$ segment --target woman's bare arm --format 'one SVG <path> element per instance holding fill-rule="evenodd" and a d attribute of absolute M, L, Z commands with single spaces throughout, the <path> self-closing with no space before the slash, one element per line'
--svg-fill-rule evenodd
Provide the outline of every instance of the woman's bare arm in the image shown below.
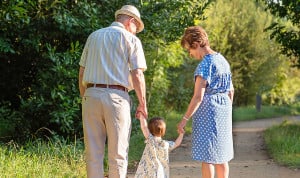
<path fill-rule="evenodd" d="M 195 84 L 194 93 L 194 94 L 190 102 L 187 110 L 183 118 L 178 125 L 178 130 L 179 128 L 180 132 L 184 132 L 184 128 L 188 120 L 194 113 L 197 109 L 201 103 L 203 99 L 206 87 L 207 81 L 202 78 L 203 77 L 197 76 Z"/>

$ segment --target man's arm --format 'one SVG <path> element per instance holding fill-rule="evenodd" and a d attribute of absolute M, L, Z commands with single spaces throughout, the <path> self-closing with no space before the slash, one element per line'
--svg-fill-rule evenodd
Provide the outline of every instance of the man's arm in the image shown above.
<path fill-rule="evenodd" d="M 79 73 L 79 86 L 80 96 L 82 97 L 84 94 L 86 88 L 84 87 L 82 83 L 84 71 L 86 69 L 84 67 L 80 66 Z"/>
<path fill-rule="evenodd" d="M 132 71 L 131 72 L 132 80 L 133 82 L 133 86 L 137 96 L 139 103 L 139 104 L 136 110 L 136 118 L 140 118 L 141 117 L 140 114 L 143 114 L 144 118 L 148 118 L 148 114 L 146 102 L 146 89 L 145 80 L 144 76 L 143 71 L 142 69 L 136 69 Z"/>

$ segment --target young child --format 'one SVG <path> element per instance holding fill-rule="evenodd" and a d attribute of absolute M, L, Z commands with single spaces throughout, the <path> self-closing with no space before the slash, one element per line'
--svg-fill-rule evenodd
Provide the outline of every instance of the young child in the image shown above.
<path fill-rule="evenodd" d="M 178 137 L 175 142 L 173 141 L 168 141 L 161 139 L 165 134 L 166 129 L 166 125 L 163 119 L 158 117 L 151 118 L 149 122 L 149 126 L 147 126 L 147 120 L 143 117 L 138 120 L 140 120 L 140 124 L 143 134 L 146 139 L 146 145 L 141 159 L 138 166 L 135 176 L 135 178 L 169 178 L 169 152 L 177 147 L 181 144 L 183 138 L 184 132 L 180 133 Z"/>

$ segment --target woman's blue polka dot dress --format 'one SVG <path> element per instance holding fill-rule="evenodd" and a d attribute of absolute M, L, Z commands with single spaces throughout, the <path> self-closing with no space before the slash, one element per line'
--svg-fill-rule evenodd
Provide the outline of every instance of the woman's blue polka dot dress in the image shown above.
<path fill-rule="evenodd" d="M 207 85 L 203 99 L 203 100 L 199 107 L 193 116 L 192 131 L 192 159 L 197 161 L 215 164 L 219 164 L 227 162 L 233 159 L 234 152 L 233 151 L 232 128 L 232 103 L 228 95 L 228 93 L 232 84 L 230 67 L 226 59 L 219 53 L 206 55 L 196 68 L 194 75 L 193 77 L 200 76 L 207 81 Z"/>

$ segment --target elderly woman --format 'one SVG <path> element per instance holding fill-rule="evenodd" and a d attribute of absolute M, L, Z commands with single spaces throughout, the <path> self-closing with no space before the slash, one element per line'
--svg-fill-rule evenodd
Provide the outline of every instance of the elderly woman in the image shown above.
<path fill-rule="evenodd" d="M 194 26 L 186 29 L 181 41 L 182 47 L 186 49 L 191 57 L 200 61 L 194 73 L 195 86 L 194 87 L 194 93 L 186 112 L 178 125 L 178 130 L 183 130 L 190 118 L 192 119 L 192 159 L 198 161 L 202 162 L 202 178 L 213 178 L 216 171 L 216 173 L 218 178 L 228 178 L 229 174 L 229 167 L 228 163 L 233 157 L 232 122 L 232 111 L 233 91 L 232 78 L 229 64 L 225 58 L 219 53 L 210 48 L 208 36 L 204 29 L 198 26 Z"/>

